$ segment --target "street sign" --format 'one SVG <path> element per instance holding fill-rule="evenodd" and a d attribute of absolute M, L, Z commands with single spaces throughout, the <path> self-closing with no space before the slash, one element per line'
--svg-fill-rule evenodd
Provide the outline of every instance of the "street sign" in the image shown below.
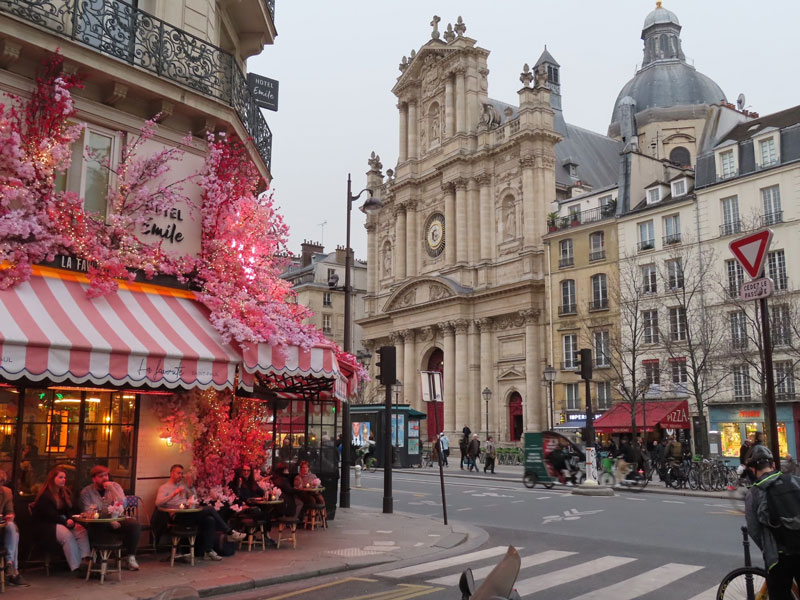
<path fill-rule="evenodd" d="M 734 256 L 742 266 L 745 271 L 754 279 L 760 277 L 762 273 L 765 259 L 773 236 L 771 229 L 763 229 L 738 239 L 730 241 L 729 248 Z"/>
<path fill-rule="evenodd" d="M 740 288 L 739 297 L 740 300 L 757 300 L 762 298 L 766 298 L 772 295 L 774 288 L 772 280 L 766 277 L 762 277 L 748 282 L 743 283 Z"/>

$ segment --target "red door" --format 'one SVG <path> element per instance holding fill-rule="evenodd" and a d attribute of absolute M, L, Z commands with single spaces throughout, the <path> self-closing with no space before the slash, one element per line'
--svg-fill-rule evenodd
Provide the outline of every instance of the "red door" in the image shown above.
<path fill-rule="evenodd" d="M 521 438 L 523 426 L 522 409 L 522 398 L 518 392 L 513 392 L 509 400 L 509 436 L 511 441 L 519 441 Z"/>
<path fill-rule="evenodd" d="M 433 403 L 435 402 L 427 402 L 427 424 L 428 440 L 432 441 L 434 437 L 444 430 L 444 411 L 443 402 Z M 428 360 L 427 371 L 442 372 L 442 381 L 444 380 L 443 376 L 444 370 L 444 360 L 443 351 L 436 347 Z M 436 430 L 437 418 L 439 430 Z M 436 409 L 436 414 L 433 413 Z"/>

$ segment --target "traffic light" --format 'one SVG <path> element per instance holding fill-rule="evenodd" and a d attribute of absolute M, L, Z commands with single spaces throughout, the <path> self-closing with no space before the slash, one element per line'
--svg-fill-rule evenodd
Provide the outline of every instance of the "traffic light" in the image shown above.
<path fill-rule="evenodd" d="M 375 363 L 378 370 L 378 380 L 383 385 L 393 385 L 396 381 L 396 350 L 394 346 L 383 346 L 378 349 L 379 361 Z"/>
<path fill-rule="evenodd" d="M 576 365 L 578 372 L 581 378 L 585 380 L 592 380 L 592 349 L 579 349 Z"/>

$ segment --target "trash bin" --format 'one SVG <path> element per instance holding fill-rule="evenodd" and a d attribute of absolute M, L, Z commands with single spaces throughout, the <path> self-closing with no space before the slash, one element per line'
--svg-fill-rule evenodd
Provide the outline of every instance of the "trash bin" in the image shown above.
<path fill-rule="evenodd" d="M 338 502 L 338 487 L 339 475 L 338 474 L 321 474 L 318 476 L 324 488 L 325 488 L 322 494 L 325 501 L 328 519 L 333 520 L 335 517 L 336 509 Z"/>

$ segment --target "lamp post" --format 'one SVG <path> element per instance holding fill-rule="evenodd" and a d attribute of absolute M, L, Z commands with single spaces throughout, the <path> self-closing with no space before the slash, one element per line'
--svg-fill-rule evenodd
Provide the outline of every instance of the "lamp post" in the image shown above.
<path fill-rule="evenodd" d="M 489 402 L 492 396 L 491 390 L 486 386 L 482 392 L 483 398 L 485 402 L 485 420 L 486 424 L 485 439 L 488 440 L 490 427 L 489 426 Z"/>
<path fill-rule="evenodd" d="M 554 403 L 553 388 L 557 373 L 556 369 L 551 365 L 547 365 L 543 373 L 543 378 L 549 388 L 548 405 L 548 429 L 554 429 Z"/>
<path fill-rule="evenodd" d="M 394 386 L 395 403 L 394 412 L 394 427 L 395 433 L 394 438 L 394 445 L 396 449 L 398 446 L 399 429 L 398 410 L 399 398 L 403 384 L 400 380 L 396 380 Z"/>
<path fill-rule="evenodd" d="M 351 304 L 352 300 L 351 275 L 351 257 L 352 253 L 350 245 L 351 219 L 351 212 L 352 204 L 361 197 L 364 192 L 368 192 L 368 197 L 361 209 L 367 213 L 380 209 L 382 205 L 381 201 L 377 198 L 372 197 L 372 191 L 366 188 L 354 196 L 351 190 L 351 177 L 348 173 L 346 207 L 346 229 L 344 303 L 344 352 L 352 352 L 352 313 Z M 342 447 L 340 507 L 345 508 L 350 508 L 350 477 L 351 441 L 352 435 L 350 419 L 349 401 L 342 403 L 342 428 L 343 432 Z"/>

